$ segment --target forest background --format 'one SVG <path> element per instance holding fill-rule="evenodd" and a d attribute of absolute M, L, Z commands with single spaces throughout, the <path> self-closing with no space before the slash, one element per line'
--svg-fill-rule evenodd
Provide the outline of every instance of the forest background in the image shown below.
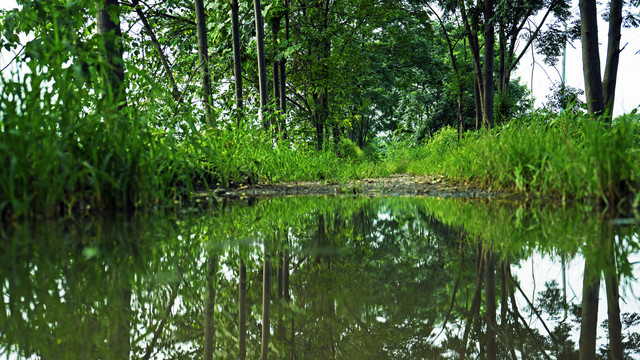
<path fill-rule="evenodd" d="M 597 9 L 595 1 L 583 1 L 577 14 L 568 1 L 424 1 L 349 0 L 199 1 L 130 2 L 19 1 L 17 8 L 2 11 L 0 45 L 15 56 L 3 66 L 0 135 L 0 210 L 4 216 L 63 213 L 77 209 L 135 207 L 185 201 L 194 190 L 270 182 L 305 180 L 338 181 L 396 173 L 439 174 L 488 187 L 613 204 L 632 202 L 639 183 L 638 116 L 635 111 L 612 119 L 619 58 L 626 48 L 619 31 L 638 26 L 638 2 L 613 1 Z M 533 52 L 549 66 L 557 65 L 568 42 L 587 49 L 583 56 L 586 82 L 583 90 L 557 83 L 541 108 L 535 109 L 528 87 L 515 75 L 526 54 Z M 598 15 L 606 21 L 608 39 L 597 38 Z M 600 60 L 598 42 L 608 50 Z M 621 75 L 634 70 L 620 69 Z"/>

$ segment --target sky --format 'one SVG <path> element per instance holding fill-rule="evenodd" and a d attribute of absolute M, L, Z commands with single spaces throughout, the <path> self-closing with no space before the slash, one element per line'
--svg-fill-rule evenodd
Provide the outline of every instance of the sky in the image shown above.
<path fill-rule="evenodd" d="M 626 29 L 622 28 L 621 46 L 626 46 L 621 53 L 618 74 L 618 78 L 614 108 L 614 117 L 629 112 L 640 106 L 640 92 L 637 87 L 640 82 L 640 29 Z M 539 107 L 547 101 L 547 97 L 553 84 L 561 81 L 561 62 L 555 67 L 551 67 L 544 64 L 541 56 L 537 55 L 532 56 L 531 51 L 522 58 L 520 65 L 514 75 L 521 78 L 522 82 L 530 88 L 535 99 L 535 106 Z M 567 45 L 566 68 L 566 85 L 584 90 L 580 41 Z M 604 73 L 606 57 L 607 37 L 608 29 L 605 22 L 600 18 L 599 31 L 599 38 L 601 57 L 601 69 Z M 3 50 L 0 54 L 0 70 L 13 56 Z M 0 8 L 12 8 L 16 6 L 15 0 L 0 0 Z M 579 15 L 578 0 L 573 0 L 572 14 Z M 604 6 L 599 6 L 600 12 L 604 11 Z"/>
<path fill-rule="evenodd" d="M 638 88 L 640 81 L 640 29 L 628 29 L 622 28 L 621 47 L 627 46 L 621 51 L 614 107 L 614 116 L 630 112 L 640 105 L 640 92 Z M 543 64 L 541 55 L 532 56 L 530 50 L 522 59 L 515 75 L 520 77 L 523 83 L 529 86 L 536 101 L 537 108 L 547 101 L 547 96 L 552 85 L 561 81 L 561 61 L 555 68 Z M 581 45 L 578 40 L 567 46 L 566 65 L 566 85 L 584 90 L 584 79 L 582 70 Z M 599 16 L 598 33 L 600 48 L 601 70 L 604 74 L 607 43 L 608 26 Z M 572 14 L 579 15 L 578 1 L 573 1 Z M 604 11 L 604 7 L 599 5 L 599 12 Z"/>

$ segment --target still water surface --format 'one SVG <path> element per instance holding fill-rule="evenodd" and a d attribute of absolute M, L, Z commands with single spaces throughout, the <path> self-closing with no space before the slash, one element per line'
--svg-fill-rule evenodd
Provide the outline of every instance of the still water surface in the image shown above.
<path fill-rule="evenodd" d="M 484 200 L 417 198 L 308 197 L 267 199 L 252 203 L 238 202 L 203 210 L 149 213 L 5 225 L 0 234 L 0 273 L 2 280 L 0 323 L 0 359 L 201 359 L 207 353 L 218 359 L 237 359 L 241 351 L 251 360 L 265 355 L 273 359 L 565 359 L 577 359 L 580 347 L 604 359 L 616 352 L 633 359 L 640 357 L 640 287 L 636 281 L 639 244 L 636 221 L 616 219 L 578 207 L 539 206 Z M 596 334 L 595 342 L 580 344 L 580 332 Z M 608 325 L 620 321 L 620 338 Z M 583 304 L 583 286 L 592 297 Z M 618 291 L 620 313 L 606 311 L 615 308 Z"/>

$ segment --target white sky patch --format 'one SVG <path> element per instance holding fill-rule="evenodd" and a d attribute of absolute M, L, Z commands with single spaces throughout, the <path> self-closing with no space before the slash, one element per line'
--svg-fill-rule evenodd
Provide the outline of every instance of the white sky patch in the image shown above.
<path fill-rule="evenodd" d="M 512 265 L 512 273 L 519 281 L 521 287 L 528 299 L 536 304 L 539 293 L 545 289 L 545 283 L 554 280 L 558 283 L 561 291 L 563 287 L 562 268 L 560 259 L 540 255 L 536 253 L 531 257 L 521 262 L 519 268 Z M 581 255 L 566 261 L 567 302 L 580 304 L 582 299 L 582 292 L 584 265 L 584 259 Z M 603 346 L 607 341 L 605 330 L 600 326 L 603 320 L 607 319 L 606 289 L 603 280 L 601 282 L 598 312 L 598 325 L 597 334 L 598 338 L 597 347 Z M 640 299 L 627 289 L 621 288 L 619 305 L 621 313 L 632 312 L 638 312 L 640 308 Z M 640 254 L 633 254 L 628 261 L 635 263 L 633 277 L 637 279 L 640 274 L 640 267 L 638 262 Z M 527 300 L 516 290 L 516 299 L 521 313 L 528 305 Z M 546 331 L 540 321 L 533 315 L 530 325 L 539 330 L 541 334 L 546 335 Z M 542 317 L 552 331 L 558 322 L 550 320 L 543 312 Z M 579 343 L 579 326 L 572 333 L 572 342 Z M 637 293 L 638 285 L 637 280 L 633 282 Z M 566 321 L 571 321 L 571 314 Z M 634 328 L 634 332 L 640 329 Z"/>
<path fill-rule="evenodd" d="M 640 29 L 630 28 L 632 29 L 622 28 L 621 48 L 626 47 L 620 54 L 620 58 L 614 106 L 614 117 L 627 113 L 640 106 L 640 94 L 637 90 L 637 85 L 640 81 L 640 72 L 637 65 L 640 61 L 640 34 Z M 561 83 L 562 63 L 562 58 L 554 68 L 543 64 L 543 57 L 539 55 L 532 56 L 530 49 L 523 57 L 513 77 L 521 77 L 522 82 L 530 88 L 535 99 L 535 106 L 540 107 L 548 101 L 546 96 L 550 94 L 550 87 L 555 83 Z M 567 44 L 566 67 L 566 85 L 584 90 L 584 81 L 582 63 L 581 44 L 578 40 L 571 44 Z M 600 46 L 600 54 L 601 70 L 604 74 L 606 62 L 606 53 L 608 41 L 608 24 L 600 16 L 605 7 L 599 5 L 598 24 L 598 38 Z M 578 1 L 573 0 L 571 9 L 571 13 L 579 17 Z M 585 101 L 584 95 L 580 98 Z"/>

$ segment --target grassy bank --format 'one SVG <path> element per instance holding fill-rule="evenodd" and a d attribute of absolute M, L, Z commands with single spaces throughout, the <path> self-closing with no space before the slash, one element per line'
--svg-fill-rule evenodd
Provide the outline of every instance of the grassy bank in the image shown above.
<path fill-rule="evenodd" d="M 388 175 L 382 163 L 366 161 L 363 156 L 339 156 L 333 151 L 314 151 L 309 144 L 284 141 L 277 143 L 264 130 L 247 127 L 241 130 L 212 130 L 205 132 L 192 125 L 194 119 L 187 119 L 174 129 L 161 129 L 154 125 L 153 112 L 139 111 L 130 106 L 126 114 L 110 116 L 109 107 L 90 112 L 83 111 L 83 104 L 74 93 L 67 99 L 32 91 L 26 87 L 13 92 L 22 96 L 0 95 L 0 108 L 4 112 L 0 122 L 0 218 L 41 215 L 50 216 L 68 213 L 75 210 L 132 208 L 187 201 L 191 191 L 246 184 L 287 181 L 320 180 L 340 182 L 355 178 Z"/>
<path fill-rule="evenodd" d="M 86 94 L 36 91 L 23 83 L 3 81 L 2 86 L 12 91 L 0 94 L 0 108 L 3 113 L 0 124 L 0 217 L 64 214 L 75 210 L 142 207 L 187 201 L 192 191 L 247 184 L 293 181 L 323 180 L 336 183 L 358 178 L 387 176 L 393 173 L 440 174 L 459 180 L 476 182 L 482 186 L 569 198 L 619 202 L 631 193 L 637 193 L 640 183 L 640 117 L 635 113 L 616 119 L 611 126 L 565 112 L 561 116 L 537 115 L 513 121 L 492 131 L 468 132 L 459 143 L 454 129 L 444 127 L 421 146 L 410 146 L 408 142 L 394 142 L 375 152 L 371 146 L 366 155 L 347 139 L 325 151 L 316 151 L 307 140 L 276 141 L 260 127 L 203 131 L 195 126 L 196 119 L 180 119 L 173 128 L 157 126 L 156 111 L 140 110 L 132 105 L 119 115 L 108 102 L 92 99 L 95 109 L 87 112 Z M 65 77 L 73 74 L 60 73 L 59 83 L 71 83 Z"/>
<path fill-rule="evenodd" d="M 565 198 L 573 198 L 581 200 L 601 200 L 606 203 L 617 202 L 628 198 L 629 194 L 637 193 L 640 186 L 640 115 L 633 113 L 615 119 L 612 126 L 602 122 L 596 122 L 585 116 L 577 116 L 567 111 L 560 115 L 535 115 L 513 121 L 490 131 L 468 132 L 459 143 L 456 132 L 453 128 L 445 128 L 439 131 L 422 146 L 414 147 L 397 147 L 390 152 L 389 159 L 394 171 L 418 174 L 441 174 L 457 180 L 477 182 L 483 186 L 512 191 L 523 191 Z"/>

